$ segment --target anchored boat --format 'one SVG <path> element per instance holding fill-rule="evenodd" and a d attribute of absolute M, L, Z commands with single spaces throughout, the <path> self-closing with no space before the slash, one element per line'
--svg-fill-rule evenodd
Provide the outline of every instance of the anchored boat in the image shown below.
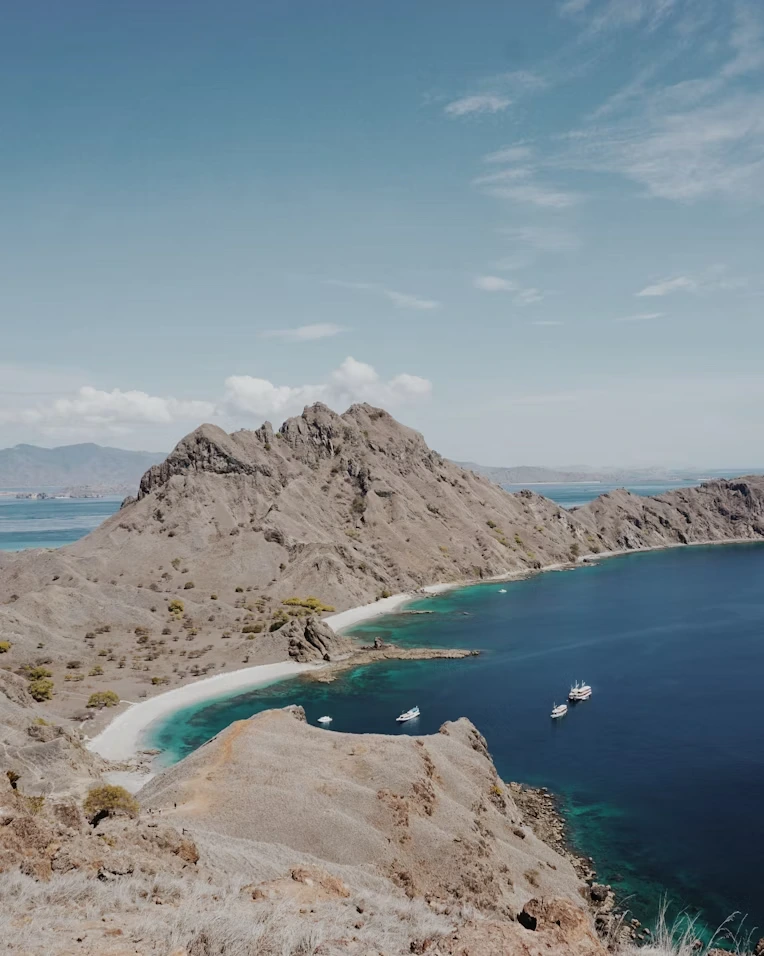
<path fill-rule="evenodd" d="M 555 704 L 551 713 L 551 718 L 556 719 L 563 717 L 567 713 L 568 709 L 566 704 L 557 705 Z"/>
<path fill-rule="evenodd" d="M 587 700 L 592 696 L 592 690 L 591 686 L 582 682 L 576 682 L 571 688 L 568 697 L 568 701 L 575 702 Z"/>
<path fill-rule="evenodd" d="M 397 719 L 398 722 L 404 722 L 415 718 L 420 715 L 420 711 L 418 706 L 414 706 L 414 707 L 398 716 Z"/>
<path fill-rule="evenodd" d="M 331 716 L 323 716 L 319 718 L 318 719 L 318 723 L 325 724 L 329 724 L 333 721 Z"/>

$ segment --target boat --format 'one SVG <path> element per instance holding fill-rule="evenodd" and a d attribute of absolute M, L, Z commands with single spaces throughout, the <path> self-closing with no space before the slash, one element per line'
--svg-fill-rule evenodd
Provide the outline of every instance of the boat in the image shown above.
<path fill-rule="evenodd" d="M 328 724 L 332 722 L 332 717 L 330 716 L 323 716 L 319 718 L 318 719 L 318 723 L 324 724 Z"/>
<path fill-rule="evenodd" d="M 566 704 L 556 705 L 556 703 L 553 707 L 551 714 L 551 718 L 556 719 L 560 718 L 566 715 L 568 708 Z"/>
<path fill-rule="evenodd" d="M 420 711 L 418 706 L 414 706 L 414 707 L 407 711 L 399 715 L 396 719 L 399 722 L 404 722 L 415 718 L 420 715 Z"/>
<path fill-rule="evenodd" d="M 591 686 L 582 682 L 576 682 L 571 688 L 567 699 L 572 702 L 584 701 L 589 699 L 592 695 L 592 690 Z"/>
<path fill-rule="evenodd" d="M 507 593 L 506 589 L 502 589 L 504 588 L 500 589 L 499 589 L 498 593 L 505 594 L 503 593 Z"/>

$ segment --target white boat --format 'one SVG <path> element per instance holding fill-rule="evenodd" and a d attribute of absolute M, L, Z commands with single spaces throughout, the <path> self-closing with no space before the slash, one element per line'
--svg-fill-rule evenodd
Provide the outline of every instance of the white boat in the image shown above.
<path fill-rule="evenodd" d="M 499 589 L 498 593 L 505 594 L 503 593 L 507 593 L 506 589 L 502 589 L 504 588 L 500 589 Z"/>
<path fill-rule="evenodd" d="M 414 706 L 414 707 L 407 711 L 403 713 L 396 718 L 398 722 L 404 722 L 415 718 L 420 715 L 420 711 L 418 706 Z"/>
<path fill-rule="evenodd" d="M 571 688 L 567 699 L 572 702 L 583 701 L 588 700 L 592 695 L 592 690 L 591 686 L 582 682 L 576 682 Z"/>
<path fill-rule="evenodd" d="M 566 715 L 568 708 L 566 704 L 557 705 L 555 704 L 550 715 L 553 719 L 557 719 L 562 717 Z"/>
<path fill-rule="evenodd" d="M 324 724 L 328 724 L 332 722 L 332 717 L 330 716 L 323 716 L 319 718 L 318 719 L 318 723 Z"/>

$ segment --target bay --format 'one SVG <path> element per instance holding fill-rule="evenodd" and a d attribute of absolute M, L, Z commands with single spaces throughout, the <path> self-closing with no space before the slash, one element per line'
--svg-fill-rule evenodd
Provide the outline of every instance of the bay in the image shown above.
<path fill-rule="evenodd" d="M 369 622 L 353 632 L 363 642 L 377 636 L 403 644 L 478 648 L 480 657 L 459 661 L 403 662 L 362 666 L 328 686 L 300 678 L 186 709 L 151 728 L 149 743 L 162 749 L 166 763 L 181 758 L 232 722 L 268 708 L 302 703 L 311 722 L 326 713 L 335 719 L 329 731 L 434 734 L 444 721 L 468 716 L 486 737 L 501 777 L 549 787 L 563 798 L 576 847 L 595 858 L 601 879 L 611 882 L 642 920 L 654 917 L 663 894 L 698 911 L 712 927 L 737 910 L 749 915 L 745 926 L 764 925 L 760 870 L 764 843 L 760 796 L 764 789 L 764 757 L 760 686 L 764 661 L 764 545 L 682 548 L 616 558 L 570 572 L 538 575 L 522 582 L 474 586 L 418 602 L 410 608 L 435 612 L 424 615 L 399 614 Z M 551 722 L 549 712 L 577 678 L 593 684 L 593 699 L 572 708 L 563 721 Z M 423 710 L 419 720 L 397 725 L 395 716 L 416 703 Z"/>

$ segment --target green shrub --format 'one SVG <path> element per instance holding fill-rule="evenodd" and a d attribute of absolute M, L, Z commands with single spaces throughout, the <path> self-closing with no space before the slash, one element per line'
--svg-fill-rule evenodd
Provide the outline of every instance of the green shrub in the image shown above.
<path fill-rule="evenodd" d="M 119 811 L 124 812 L 131 816 L 136 816 L 139 811 L 139 805 L 136 799 L 124 788 L 120 786 L 106 784 L 93 787 L 89 791 L 83 803 L 83 808 L 86 814 L 93 822 Z"/>
<path fill-rule="evenodd" d="M 183 614 L 184 610 L 184 602 L 178 599 L 174 599 L 169 602 L 168 607 L 168 611 L 172 614 L 179 615 Z"/>
<path fill-rule="evenodd" d="M 242 627 L 241 634 L 257 634 L 262 632 L 264 628 L 263 623 L 259 622 L 254 624 L 246 624 Z"/>
<path fill-rule="evenodd" d="M 325 605 L 318 599 L 312 596 L 305 597 L 307 598 L 291 597 L 282 601 L 282 605 L 293 607 L 301 607 L 318 613 L 327 612 L 332 612 L 336 609 L 333 606 Z"/>
<path fill-rule="evenodd" d="M 10 642 L 6 641 L 0 641 L 0 654 L 8 652 L 12 646 Z"/>
<path fill-rule="evenodd" d="M 119 695 L 115 691 L 107 690 L 91 694 L 86 705 L 87 708 L 96 708 L 100 709 L 104 707 L 110 707 L 118 705 L 120 701 Z"/>
<path fill-rule="evenodd" d="M 196 588 L 194 582 L 189 580 L 189 581 L 185 582 L 184 587 L 185 590 Z"/>
<path fill-rule="evenodd" d="M 492 520 L 488 520 L 486 523 L 489 528 L 493 530 L 493 529 L 497 528 L 497 524 L 496 522 Z"/>
<path fill-rule="evenodd" d="M 390 590 L 388 589 L 383 589 L 380 594 L 380 597 L 384 599 L 384 598 L 388 598 L 392 596 Z"/>
<path fill-rule="evenodd" d="M 94 677 L 95 676 L 102 676 L 104 672 L 103 668 L 99 665 L 94 665 L 91 669 L 88 676 Z"/>
<path fill-rule="evenodd" d="M 244 592 L 244 588 L 240 586 L 237 586 L 235 589 L 235 593 L 242 593 Z"/>
<path fill-rule="evenodd" d="M 30 680 L 34 680 L 52 677 L 52 673 L 46 668 L 42 666 L 27 669 L 27 678 Z"/>
<path fill-rule="evenodd" d="M 152 685 L 159 685 L 169 683 L 169 678 L 162 676 L 153 676 L 151 680 Z"/>
<path fill-rule="evenodd" d="M 30 681 L 28 688 L 30 695 L 37 701 L 49 700 L 52 696 L 54 682 L 46 677 L 40 677 Z"/>

